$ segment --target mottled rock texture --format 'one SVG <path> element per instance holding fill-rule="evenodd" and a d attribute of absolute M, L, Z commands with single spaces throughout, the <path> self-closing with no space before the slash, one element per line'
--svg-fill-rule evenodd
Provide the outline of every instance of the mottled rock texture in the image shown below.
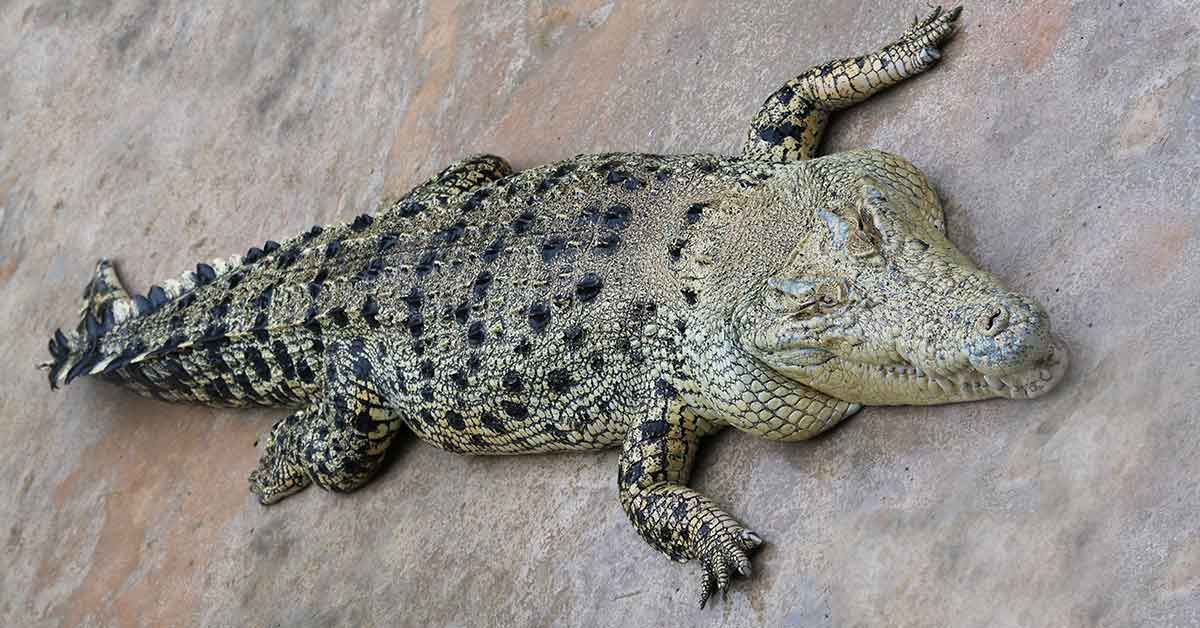
<path fill-rule="evenodd" d="M 729 431 L 708 442 L 693 483 L 770 540 L 756 559 L 755 578 L 706 611 L 695 609 L 691 579 L 640 542 L 616 500 L 614 452 L 503 459 L 462 458 L 410 441 L 397 445 L 378 481 L 349 496 L 309 491 L 265 510 L 245 490 L 245 474 L 259 457 L 253 443 L 278 414 L 166 406 L 93 381 L 51 395 L 33 364 L 44 356 L 45 333 L 76 307 L 77 289 L 101 255 L 116 258 L 134 290 L 211 257 L 374 209 L 466 153 L 498 152 L 520 169 L 587 151 L 736 152 L 763 96 L 811 64 L 872 48 L 896 35 L 897 7 L 880 1 L 849 9 L 780 2 L 705 7 L 680 3 L 439 3 L 392 9 L 297 3 L 253 9 L 223 3 L 15 2 L 0 11 L 0 346 L 9 363 L 0 403 L 0 511 L 7 566 L 0 573 L 0 622 L 9 625 L 650 625 L 1192 625 L 1200 619 L 1200 328 L 1195 319 L 1200 219 L 1196 146 L 1200 139 L 1200 17 L 1187 2 L 969 4 L 941 67 L 837 118 L 825 150 L 871 147 L 903 154 L 929 175 L 945 202 L 950 237 L 974 260 L 1045 305 L 1074 358 L 1068 378 L 1046 398 L 926 408 L 870 408 L 821 439 L 799 444 L 774 444 Z"/>

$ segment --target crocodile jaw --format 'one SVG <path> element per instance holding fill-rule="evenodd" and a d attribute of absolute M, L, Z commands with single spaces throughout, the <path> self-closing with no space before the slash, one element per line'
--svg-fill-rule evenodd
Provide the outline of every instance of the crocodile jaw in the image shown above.
<path fill-rule="evenodd" d="M 1026 368 L 1001 376 L 982 373 L 969 367 L 953 372 L 944 372 L 923 368 L 907 362 L 876 364 L 860 362 L 819 349 L 800 347 L 784 350 L 766 358 L 772 367 L 792 379 L 839 399 L 869 405 L 930 405 L 995 398 L 1032 399 L 1047 393 L 1061 381 L 1069 365 L 1069 354 L 1064 344 L 1055 339 L 1049 346 L 1046 354 Z"/>

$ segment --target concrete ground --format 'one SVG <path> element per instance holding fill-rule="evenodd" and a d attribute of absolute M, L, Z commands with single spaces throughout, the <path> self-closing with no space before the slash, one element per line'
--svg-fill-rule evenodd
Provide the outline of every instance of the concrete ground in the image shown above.
<path fill-rule="evenodd" d="M 75 323 L 77 294 L 97 257 L 114 257 L 136 290 L 203 260 L 371 209 L 469 152 L 494 151 L 525 167 L 581 153 L 616 150 L 734 153 L 761 98 L 810 64 L 876 47 L 900 32 L 924 2 L 815 3 L 549 2 L 396 3 L 288 3 L 13 0 L 0 3 L 0 349 L 7 363 L 0 399 L 0 624 L 8 626 L 649 625 L 746 626 L 1187 626 L 1200 624 L 1200 210 L 1200 13 L 1191 1 L 971 3 L 939 69 L 838 118 L 827 148 L 878 147 L 906 155 L 929 174 L 946 201 L 951 238 L 979 263 L 1045 303 L 1075 359 L 1067 381 L 1046 398 L 925 408 L 869 409 L 824 438 L 787 446 L 728 432 L 709 441 L 695 484 L 767 538 L 751 581 L 740 581 L 725 601 L 698 611 L 696 566 L 672 564 L 640 542 L 615 499 L 616 452 L 503 459 L 463 458 L 414 442 L 401 443 L 378 481 L 348 497 L 312 490 L 267 509 L 253 501 L 244 478 L 259 457 L 253 443 L 278 414 L 167 406 L 88 380 L 52 394 L 37 370 L 51 329 Z"/>

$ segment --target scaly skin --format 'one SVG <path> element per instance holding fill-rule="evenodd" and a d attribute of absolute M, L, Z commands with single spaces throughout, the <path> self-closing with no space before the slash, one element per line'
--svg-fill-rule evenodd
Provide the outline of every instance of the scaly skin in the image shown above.
<path fill-rule="evenodd" d="M 1023 398 L 1042 394 L 1058 381 L 1066 364 L 1043 309 L 977 268 L 945 238 L 939 199 L 920 172 L 899 156 L 861 150 L 812 160 L 828 115 L 932 66 L 959 13 L 938 10 L 879 52 L 813 67 L 770 96 L 754 121 L 741 157 L 616 154 L 583 156 L 514 174 L 502 158 L 484 155 L 459 162 L 381 211 L 198 267 L 144 296 L 127 294 L 105 260 L 85 290 L 83 320 L 73 333 L 57 332 L 51 342 L 50 383 L 56 387 L 84 374 L 99 375 L 157 399 L 228 406 L 269 405 L 295 409 L 273 427 L 250 487 L 264 505 L 309 485 L 347 492 L 368 482 L 402 423 L 434 446 L 469 454 L 516 454 L 622 446 L 617 484 L 621 503 L 642 537 L 674 560 L 698 559 L 703 565 L 701 606 L 736 574 L 750 574 L 749 554 L 762 540 L 687 483 L 700 438 L 728 425 L 773 440 L 800 440 L 822 432 L 868 404 L 936 404 L 1000 396 Z"/>

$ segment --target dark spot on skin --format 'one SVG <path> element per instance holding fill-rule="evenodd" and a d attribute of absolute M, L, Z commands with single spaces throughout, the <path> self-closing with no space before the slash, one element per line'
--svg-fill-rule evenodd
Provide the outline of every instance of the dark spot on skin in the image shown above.
<path fill-rule="evenodd" d="M 430 249 L 425 252 L 414 268 L 415 272 L 418 276 L 423 276 L 428 274 L 432 271 L 436 257 L 436 250 Z"/>
<path fill-rule="evenodd" d="M 690 306 L 696 305 L 697 301 L 698 301 L 697 294 L 695 291 L 689 288 L 681 289 L 681 293 L 684 299 L 686 304 Z"/>
<path fill-rule="evenodd" d="M 634 486 L 643 477 L 643 469 L 642 462 L 639 460 L 631 464 L 622 475 L 622 484 L 626 486 Z"/>
<path fill-rule="evenodd" d="M 350 227 L 354 231 L 359 232 L 364 230 L 372 224 L 374 219 L 370 214 L 361 214 L 355 218 Z"/>
<path fill-rule="evenodd" d="M 687 241 L 682 239 L 677 239 L 672 242 L 668 250 L 668 253 L 672 261 L 679 261 L 682 255 L 682 251 L 687 244 Z"/>
<path fill-rule="evenodd" d="M 196 301 L 196 297 L 194 293 L 189 292 L 180 296 L 175 302 L 176 310 L 182 310 L 188 308 Z"/>
<path fill-rule="evenodd" d="M 543 261 L 548 264 L 554 261 L 562 251 L 565 246 L 565 239 L 561 237 L 552 237 L 545 240 L 542 245 L 541 253 Z"/>
<path fill-rule="evenodd" d="M 327 258 L 333 258 L 337 256 L 342 249 L 342 242 L 339 238 L 331 241 L 326 245 L 325 254 Z"/>
<path fill-rule="evenodd" d="M 620 235 L 614 231 L 602 235 L 596 245 L 595 250 L 600 253 L 606 255 L 610 255 L 614 253 L 621 243 Z"/>
<path fill-rule="evenodd" d="M 446 244 L 453 244 L 459 241 L 465 233 L 466 227 L 466 223 L 462 221 L 457 222 L 444 228 L 436 235 L 439 242 Z"/>
<path fill-rule="evenodd" d="M 579 281 L 576 286 L 576 296 L 582 302 L 590 302 L 598 296 L 602 288 L 603 283 L 600 277 L 594 273 L 586 273 Z"/>
<path fill-rule="evenodd" d="M 322 287 L 320 283 L 310 282 L 307 286 L 308 292 L 311 298 L 315 299 L 319 294 Z"/>
<path fill-rule="evenodd" d="M 452 410 L 448 410 L 445 415 L 445 419 L 448 425 L 452 428 L 459 431 L 464 430 L 466 426 L 464 419 L 460 414 Z"/>
<path fill-rule="evenodd" d="M 248 265 L 253 264 L 261 259 L 264 255 L 264 251 L 257 247 L 251 247 L 242 258 L 242 262 Z"/>
<path fill-rule="evenodd" d="M 411 345 L 411 349 L 414 355 L 420 356 L 424 354 L 425 350 L 425 344 L 422 340 L 418 339 L 414 339 Z"/>
<path fill-rule="evenodd" d="M 568 346 L 576 346 L 581 343 L 585 334 L 584 330 L 580 325 L 576 324 L 567 328 L 564 332 L 563 337 Z"/>
<path fill-rule="evenodd" d="M 566 393 L 574 383 L 568 370 L 564 368 L 560 368 L 551 371 L 547 377 L 547 381 L 548 385 L 553 392 L 560 394 Z"/>
<path fill-rule="evenodd" d="M 712 161 L 702 161 L 697 164 L 698 169 L 703 173 L 710 174 L 714 172 L 718 169 L 718 165 Z"/>
<path fill-rule="evenodd" d="M 434 378 L 435 368 L 433 362 L 426 358 L 420 365 L 419 372 L 421 377 L 428 379 Z"/>
<path fill-rule="evenodd" d="M 405 325 L 411 335 L 415 338 L 421 336 L 424 330 L 424 318 L 421 312 L 416 310 L 410 310 L 406 318 Z"/>
<path fill-rule="evenodd" d="M 514 347 L 514 351 L 517 355 L 526 356 L 531 353 L 532 348 L 531 344 L 527 338 L 521 338 L 517 345 Z"/>
<path fill-rule="evenodd" d="M 499 256 L 503 249 L 503 239 L 498 236 L 484 251 L 481 255 L 481 260 L 486 263 L 491 263 Z"/>
<path fill-rule="evenodd" d="M 794 90 L 789 86 L 785 86 L 779 89 L 775 94 L 775 98 L 780 104 L 785 105 L 789 103 L 795 95 Z"/>
<path fill-rule="evenodd" d="M 296 372 L 302 382 L 310 384 L 316 381 L 316 375 L 309 366 L 305 360 L 301 359 L 296 364 Z"/>
<path fill-rule="evenodd" d="M 666 420 L 660 419 L 643 422 L 640 427 L 643 441 L 654 440 L 664 437 L 669 432 L 669 426 Z"/>
<path fill-rule="evenodd" d="M 686 212 L 685 217 L 687 224 L 695 224 L 702 218 L 704 209 L 708 205 L 705 203 L 695 203 L 690 205 Z"/>
<path fill-rule="evenodd" d="M 299 250 L 295 248 L 289 248 L 278 255 L 276 260 L 278 268 L 286 268 L 293 264 L 297 259 L 299 255 Z"/>
<path fill-rule="evenodd" d="M 247 347 L 244 352 L 245 355 L 254 370 L 257 377 L 260 381 L 266 382 L 271 379 L 271 370 L 257 347 Z"/>
<path fill-rule="evenodd" d="M 632 211 L 630 207 L 626 205 L 617 203 L 611 206 L 606 210 L 603 217 L 605 225 L 612 229 L 619 230 L 623 229 L 628 226 L 631 217 Z"/>
<path fill-rule="evenodd" d="M 271 240 L 267 240 L 263 246 L 263 251 L 268 254 L 272 253 L 278 250 L 282 246 L 278 242 Z"/>
<path fill-rule="evenodd" d="M 658 396 L 666 398 L 673 398 L 678 396 L 678 391 L 673 385 L 664 378 L 659 378 L 655 383 L 655 391 Z"/>
<path fill-rule="evenodd" d="M 320 323 L 316 306 L 314 305 L 307 310 L 303 326 L 311 332 L 315 334 L 321 334 L 323 330 Z"/>
<path fill-rule="evenodd" d="M 227 287 L 231 290 L 237 287 L 242 282 L 245 277 L 245 273 L 240 270 L 229 274 L 227 280 Z"/>
<path fill-rule="evenodd" d="M 511 227 L 514 232 L 518 234 L 522 234 L 529 230 L 535 217 L 531 211 L 527 210 L 521 214 L 511 223 Z"/>
<path fill-rule="evenodd" d="M 229 310 L 229 304 L 223 302 L 213 306 L 210 310 L 210 316 L 217 319 L 222 318 L 228 314 Z"/>
<path fill-rule="evenodd" d="M 338 327 L 346 327 L 349 323 L 349 319 L 345 311 L 344 307 L 340 306 L 330 310 L 329 315 Z"/>
<path fill-rule="evenodd" d="M 644 186 L 643 182 L 635 177 L 629 176 L 631 177 L 626 178 L 622 185 L 627 190 L 631 191 L 635 191 Z"/>
<path fill-rule="evenodd" d="M 524 404 L 510 401 L 503 401 L 501 404 L 506 414 L 513 419 L 524 419 L 528 417 L 528 409 Z"/>
<path fill-rule="evenodd" d="M 473 283 L 473 290 L 474 294 L 477 299 L 483 299 L 486 295 L 487 290 L 493 279 L 491 271 L 483 270 L 478 274 Z"/>
<path fill-rule="evenodd" d="M 151 313 L 156 309 L 151 300 L 139 294 L 133 297 L 133 302 L 139 316 Z"/>
<path fill-rule="evenodd" d="M 481 422 L 484 427 L 494 433 L 504 433 L 507 431 L 503 421 L 492 412 L 484 412 L 481 417 Z"/>
<path fill-rule="evenodd" d="M 169 300 L 163 288 L 157 285 L 153 285 L 150 289 L 147 295 L 155 310 L 156 309 L 166 304 Z"/>
<path fill-rule="evenodd" d="M 404 298 L 404 300 L 409 309 L 418 309 L 421 307 L 423 299 L 423 294 L 419 288 L 414 286 L 410 290 L 410 291 Z"/>
<path fill-rule="evenodd" d="M 203 331 L 199 343 L 214 343 L 219 344 L 227 341 L 227 333 L 228 329 L 224 324 L 214 323 Z"/>
<path fill-rule="evenodd" d="M 430 386 L 426 385 L 421 388 L 419 392 L 423 400 L 427 401 L 433 401 L 434 397 L 434 391 Z"/>
<path fill-rule="evenodd" d="M 591 356 L 590 361 L 590 365 L 593 370 L 598 371 L 602 371 L 606 364 L 603 356 L 597 353 Z"/>
<path fill-rule="evenodd" d="M 673 176 L 673 172 L 667 169 L 663 169 L 655 173 L 655 179 L 661 182 L 666 181 Z"/>
<path fill-rule="evenodd" d="M 269 332 L 267 331 L 268 321 L 268 317 L 266 312 L 259 312 L 252 325 L 252 328 L 255 338 L 261 342 L 265 343 L 269 341 Z"/>
<path fill-rule="evenodd" d="M 686 334 L 686 323 L 683 319 L 679 319 L 675 321 L 675 326 L 677 330 L 680 334 Z"/>
<path fill-rule="evenodd" d="M 399 214 L 403 217 L 411 217 L 425 211 L 426 207 L 423 203 L 416 201 L 409 201 L 399 206 Z"/>
<path fill-rule="evenodd" d="M 479 321 L 474 321 L 469 327 L 467 335 L 467 342 L 473 346 L 477 346 L 483 343 L 485 339 L 485 332 L 482 323 Z"/>
<path fill-rule="evenodd" d="M 314 225 L 309 231 L 303 234 L 302 239 L 306 241 L 310 240 L 320 235 L 323 231 L 323 227 L 319 225 Z"/>
<path fill-rule="evenodd" d="M 378 244 L 378 250 L 380 254 L 385 253 L 393 249 L 397 244 L 399 240 L 398 236 L 394 234 L 385 234 L 380 237 Z"/>
<path fill-rule="evenodd" d="M 466 324 L 469 319 L 471 308 L 469 302 L 463 301 L 454 310 L 453 314 L 455 319 L 460 324 Z"/>
<path fill-rule="evenodd" d="M 373 258 L 368 263 L 364 269 L 359 275 L 359 279 L 363 281 L 372 281 L 378 278 L 384 269 L 384 261 L 380 258 Z"/>
<path fill-rule="evenodd" d="M 519 393 L 524 389 L 523 382 L 520 374 L 513 370 L 509 370 L 503 375 L 502 384 L 505 391 L 511 393 Z"/>
<path fill-rule="evenodd" d="M 371 328 L 378 328 L 380 324 L 376 317 L 380 310 L 378 301 L 375 296 L 369 294 L 364 301 L 360 311 L 364 319 Z"/>
<path fill-rule="evenodd" d="M 528 307 L 527 314 L 530 327 L 535 333 L 539 333 L 543 331 L 549 323 L 551 312 L 549 305 L 543 302 L 535 302 Z"/>
<path fill-rule="evenodd" d="M 468 359 L 467 363 L 467 367 L 468 371 L 475 372 L 479 370 L 481 366 L 481 360 L 477 354 L 472 354 Z"/>
<path fill-rule="evenodd" d="M 195 273 L 197 286 L 202 286 L 212 282 L 216 277 L 216 272 L 211 266 L 205 263 L 200 263 L 196 265 Z"/>
<path fill-rule="evenodd" d="M 276 362 L 280 367 L 286 379 L 296 379 L 295 365 L 288 351 L 286 344 L 280 340 L 276 340 L 271 346 L 272 354 Z"/>

